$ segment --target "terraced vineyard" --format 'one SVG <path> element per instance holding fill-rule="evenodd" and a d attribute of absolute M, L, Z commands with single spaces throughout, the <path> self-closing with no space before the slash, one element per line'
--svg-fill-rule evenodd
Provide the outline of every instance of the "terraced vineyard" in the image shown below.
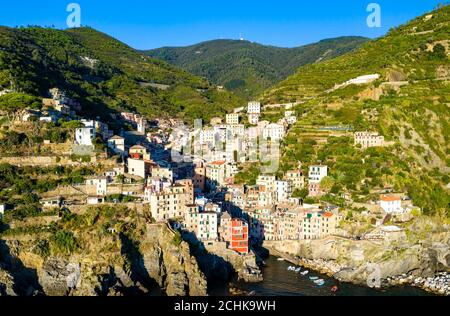
<path fill-rule="evenodd" d="M 358 50 L 328 61 L 303 67 L 294 75 L 262 95 L 261 100 L 266 104 L 292 102 L 303 102 L 294 108 L 299 120 L 291 129 L 284 143 L 281 173 L 291 168 L 301 161 L 306 164 L 320 162 L 330 166 L 333 187 L 330 194 L 324 198 L 344 205 L 345 201 L 338 196 L 344 191 L 355 198 L 366 193 L 379 192 L 392 187 L 395 191 L 408 193 L 426 213 L 450 214 L 448 207 L 450 200 L 448 191 L 450 164 L 450 109 L 450 85 L 449 81 L 450 67 L 449 54 L 450 22 L 450 6 L 447 5 L 389 32 L 387 36 L 368 43 Z M 323 127 L 350 125 L 354 131 L 377 131 L 384 136 L 390 147 L 361 150 L 353 147 L 353 135 L 349 132 L 326 132 L 319 130 Z M 370 74 L 380 74 L 379 79 L 362 84 L 352 84 L 341 87 L 337 86 L 351 79 Z"/>

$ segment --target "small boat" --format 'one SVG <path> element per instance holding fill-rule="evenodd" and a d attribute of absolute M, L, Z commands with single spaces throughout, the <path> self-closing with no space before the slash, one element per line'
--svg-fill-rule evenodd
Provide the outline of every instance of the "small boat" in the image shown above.
<path fill-rule="evenodd" d="M 300 273 L 300 274 L 304 276 L 308 274 L 309 272 L 310 271 L 306 270 Z"/>
<path fill-rule="evenodd" d="M 315 276 L 310 276 L 309 279 L 314 281 L 319 279 L 319 277 Z"/>
<path fill-rule="evenodd" d="M 336 285 L 332 287 L 331 290 L 332 293 L 336 293 L 338 290 L 338 285 L 337 287 Z"/>
<path fill-rule="evenodd" d="M 325 283 L 326 282 L 322 279 L 317 279 L 319 280 L 315 280 L 314 283 L 319 286 L 323 286 Z"/>
<path fill-rule="evenodd" d="M 255 296 L 256 295 L 256 291 L 252 291 L 248 293 L 248 296 Z"/>
<path fill-rule="evenodd" d="M 285 259 L 283 258 L 277 258 L 278 261 L 285 261 Z"/>
<path fill-rule="evenodd" d="M 290 266 L 286 269 L 289 271 L 294 271 L 295 269 L 295 267 L 291 266 Z"/>
<path fill-rule="evenodd" d="M 301 268 L 298 268 L 294 271 L 297 273 L 299 273 L 301 270 Z"/>

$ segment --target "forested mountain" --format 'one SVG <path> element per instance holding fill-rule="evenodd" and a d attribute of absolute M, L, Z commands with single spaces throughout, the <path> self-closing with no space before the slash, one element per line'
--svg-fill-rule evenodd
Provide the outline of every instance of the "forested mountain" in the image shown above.
<path fill-rule="evenodd" d="M 368 39 L 361 37 L 339 37 L 341 38 L 328 39 L 312 44 L 295 48 L 283 48 L 258 44 L 247 41 L 229 40 L 214 40 L 187 47 L 167 47 L 146 51 L 144 53 L 155 58 L 161 59 L 180 67 L 192 73 L 206 78 L 214 84 L 223 86 L 239 95 L 250 98 L 261 92 L 265 89 L 294 73 L 300 66 L 330 59 L 348 52 L 365 43 Z"/>
<path fill-rule="evenodd" d="M 84 110 L 87 114 L 102 115 L 109 110 L 136 110 L 146 115 L 153 116 L 169 114 L 176 115 L 189 121 L 199 117 L 208 118 L 214 115 L 221 114 L 240 104 L 240 100 L 228 92 L 219 92 L 205 80 L 161 61 L 145 56 L 141 53 L 109 36 L 90 28 L 69 29 L 65 31 L 38 27 L 22 28 L 14 28 L 0 27 L 0 90 L 11 90 L 15 92 L 0 96 L 0 107 L 27 106 L 37 101 L 33 97 L 45 97 L 49 88 L 58 87 L 65 89 L 74 97 L 82 101 Z"/>
<path fill-rule="evenodd" d="M 261 98 L 264 103 L 299 102 L 296 111 L 299 117 L 298 123 L 292 128 L 285 142 L 283 152 L 283 169 L 287 170 L 301 161 L 306 163 L 319 161 L 330 166 L 332 192 L 346 191 L 357 200 L 364 196 L 370 199 L 371 194 L 387 188 L 400 192 L 407 192 L 425 212 L 447 212 L 450 200 L 448 192 L 450 161 L 450 59 L 450 6 L 447 5 L 390 31 L 387 35 L 377 40 L 366 43 L 359 49 L 334 59 L 302 67 L 295 74 L 266 92 Z M 393 146 L 360 150 L 354 147 L 352 133 L 324 131 L 323 127 L 341 128 L 351 126 L 353 131 L 378 131 Z M 379 79 L 363 84 L 345 84 L 349 80 L 365 75 L 379 75 Z"/>

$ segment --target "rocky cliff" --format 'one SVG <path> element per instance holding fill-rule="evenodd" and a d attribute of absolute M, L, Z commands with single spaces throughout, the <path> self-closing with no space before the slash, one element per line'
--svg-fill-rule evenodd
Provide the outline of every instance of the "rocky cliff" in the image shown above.
<path fill-rule="evenodd" d="M 145 225 L 138 241 L 123 233 L 105 237 L 102 244 L 91 244 L 80 252 L 57 256 L 51 255 L 44 258 L 35 253 L 33 244 L 37 242 L 28 236 L 16 238 L 9 237 L 0 241 L 0 295 L 21 295 L 26 296 L 37 295 L 60 296 L 144 295 L 159 294 L 172 296 L 191 295 L 199 296 L 206 295 L 207 283 L 194 258 L 190 254 L 188 245 L 184 242 L 179 243 L 174 239 L 175 235 L 167 225 Z"/>
<path fill-rule="evenodd" d="M 408 240 L 393 242 L 373 242 L 365 240 L 353 240 L 336 237 L 332 237 L 322 240 L 278 241 L 271 241 L 265 242 L 265 246 L 275 255 L 279 255 L 291 259 L 295 262 L 320 271 L 334 277 L 338 280 L 366 286 L 380 279 L 380 286 L 393 285 L 389 281 L 399 276 L 410 277 L 411 284 L 416 278 L 433 278 L 441 272 L 450 272 L 450 234 L 441 234 L 439 239 L 429 237 L 427 242 L 412 243 Z"/>

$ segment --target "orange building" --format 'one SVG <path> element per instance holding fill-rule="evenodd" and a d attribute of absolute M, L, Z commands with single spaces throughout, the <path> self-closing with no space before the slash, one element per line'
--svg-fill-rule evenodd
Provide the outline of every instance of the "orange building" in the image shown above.
<path fill-rule="evenodd" d="M 237 252 L 242 253 L 249 253 L 248 237 L 249 237 L 248 233 L 249 231 L 248 224 L 244 221 L 240 219 L 232 219 L 230 222 L 231 233 L 231 237 L 230 244 L 229 248 Z"/>

